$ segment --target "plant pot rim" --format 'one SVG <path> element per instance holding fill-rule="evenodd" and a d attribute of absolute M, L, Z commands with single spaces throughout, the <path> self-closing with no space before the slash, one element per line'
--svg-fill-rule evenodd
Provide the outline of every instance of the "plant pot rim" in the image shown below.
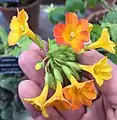
<path fill-rule="evenodd" d="M 7 11 L 16 11 L 18 9 L 16 8 L 21 9 L 28 9 L 34 6 L 40 2 L 40 0 L 37 0 L 32 3 L 24 6 L 18 7 L 12 6 L 14 7 L 6 7 L 0 6 L 0 9 Z"/>

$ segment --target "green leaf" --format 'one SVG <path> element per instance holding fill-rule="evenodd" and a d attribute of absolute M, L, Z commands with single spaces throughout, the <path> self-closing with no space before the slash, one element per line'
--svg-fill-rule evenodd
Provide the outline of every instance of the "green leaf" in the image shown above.
<path fill-rule="evenodd" d="M 112 40 L 117 44 L 117 24 L 113 24 L 109 27 Z"/>
<path fill-rule="evenodd" d="M 12 115 L 13 114 L 13 110 L 12 106 L 10 106 L 4 110 L 2 110 L 1 114 L 1 118 L 5 120 L 13 120 Z"/>
<path fill-rule="evenodd" d="M 5 30 L 1 25 L 0 27 L 0 38 L 4 46 L 6 46 L 8 41 L 7 42 L 8 36 L 8 35 Z"/>
<path fill-rule="evenodd" d="M 115 10 L 111 11 L 109 11 L 105 17 L 104 17 L 102 22 L 108 22 L 113 24 L 117 23 L 117 11 Z"/>
<path fill-rule="evenodd" d="M 48 17 L 51 22 L 55 24 L 59 22 L 64 20 L 65 18 L 65 16 L 64 16 L 66 12 L 65 9 L 65 7 L 58 7 L 53 10 L 49 12 Z"/>
<path fill-rule="evenodd" d="M 91 32 L 91 41 L 94 42 L 98 40 L 101 35 L 102 29 L 102 27 L 100 25 L 96 24 L 95 25 L 94 23 L 93 28 Z"/>
<path fill-rule="evenodd" d="M 19 43 L 21 47 L 21 52 L 23 52 L 29 49 L 30 45 L 32 44 L 32 40 L 28 37 L 26 36 L 25 36 L 21 37 L 21 39 L 19 41 Z"/>
<path fill-rule="evenodd" d="M 86 12 L 85 11 L 85 5 L 83 1 L 81 0 L 67 0 L 65 6 L 67 11 L 73 12 L 77 12 L 78 10 L 82 13 Z"/>
<path fill-rule="evenodd" d="M 94 8 L 97 4 L 101 2 L 101 0 L 87 0 L 86 3 L 87 1 L 87 6 L 91 8 Z"/>
<path fill-rule="evenodd" d="M 21 47 L 17 46 L 15 46 L 12 52 L 12 55 L 16 57 L 19 57 L 21 53 Z"/>
<path fill-rule="evenodd" d="M 107 27 L 108 28 L 110 33 L 111 39 L 113 41 L 117 44 L 117 24 L 106 23 L 102 23 L 103 28 L 104 27 Z"/>
<path fill-rule="evenodd" d="M 0 87 L 1 87 L 14 93 L 16 92 L 18 84 L 19 84 L 21 77 L 22 76 L 3 76 L 3 77 L 0 81 Z"/>
<path fill-rule="evenodd" d="M 111 54 L 112 53 L 107 53 L 106 55 L 110 60 L 116 64 L 117 64 L 117 55 Z"/>

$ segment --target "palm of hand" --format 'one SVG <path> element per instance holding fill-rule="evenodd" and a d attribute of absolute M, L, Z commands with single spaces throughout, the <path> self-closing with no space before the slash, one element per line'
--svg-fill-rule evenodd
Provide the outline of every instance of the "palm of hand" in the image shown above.
<path fill-rule="evenodd" d="M 117 76 L 116 72 L 117 70 L 117 66 L 110 61 L 109 60 L 110 66 L 111 64 L 113 69 L 112 72 L 112 79 L 108 81 L 105 81 L 104 85 L 100 88 L 98 86 L 96 87 L 99 93 L 98 98 L 94 101 L 92 106 L 90 108 L 86 109 L 86 108 L 82 106 L 79 110 L 75 111 L 59 111 L 53 108 L 49 108 L 48 110 L 50 117 L 48 118 L 44 118 L 41 114 L 41 113 L 37 111 L 30 105 L 24 102 L 23 101 L 24 105 L 29 112 L 32 116 L 34 120 L 77 120 L 116 120 L 117 118 L 117 109 L 116 111 L 117 105 L 117 86 L 116 82 Z M 20 66 L 24 72 L 28 76 L 30 80 L 26 80 L 21 82 L 19 86 L 19 94 L 21 98 L 21 99 L 35 97 L 40 94 L 41 90 L 40 89 L 43 85 L 44 75 L 44 71 L 42 70 L 36 72 L 34 68 L 36 62 L 41 61 L 41 59 L 46 55 L 34 44 L 33 44 L 30 49 L 30 50 L 23 53 L 20 57 L 19 62 Z M 100 60 L 100 59 L 104 56 L 95 51 L 91 51 L 86 53 L 81 56 L 79 56 L 79 61 L 80 59 L 81 63 L 88 64 L 92 64 Z"/>

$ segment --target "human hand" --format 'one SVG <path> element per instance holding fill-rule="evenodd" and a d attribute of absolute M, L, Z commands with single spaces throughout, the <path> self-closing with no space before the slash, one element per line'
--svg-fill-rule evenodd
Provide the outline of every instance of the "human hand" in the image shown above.
<path fill-rule="evenodd" d="M 50 116 L 49 118 L 44 118 L 41 113 L 37 111 L 29 104 L 23 101 L 22 101 L 24 105 L 31 115 L 34 120 L 116 120 L 117 118 L 117 90 L 117 86 L 116 82 L 117 76 L 116 70 L 117 72 L 117 66 L 109 60 L 109 63 L 112 67 L 112 79 L 108 81 L 104 81 L 104 83 L 102 87 L 96 86 L 98 93 L 98 97 L 93 103 L 91 107 L 87 109 L 86 108 L 82 106 L 79 110 L 73 111 L 59 111 L 54 108 L 50 108 L 49 107 L 48 112 Z M 35 64 L 39 61 L 40 61 L 45 57 L 45 53 L 41 50 L 34 44 L 33 44 L 30 49 L 30 50 L 23 53 L 20 57 L 19 62 L 20 66 L 24 72 L 29 78 L 29 80 L 22 81 L 19 85 L 19 94 L 21 99 L 26 98 L 32 98 L 38 96 L 40 93 L 44 83 L 44 70 L 42 69 L 39 71 L 35 71 Z M 80 62 L 84 64 L 93 64 L 103 58 L 103 55 L 93 50 L 94 51 L 89 51 L 79 57 Z M 88 77 L 91 79 L 91 78 L 89 75 Z"/>

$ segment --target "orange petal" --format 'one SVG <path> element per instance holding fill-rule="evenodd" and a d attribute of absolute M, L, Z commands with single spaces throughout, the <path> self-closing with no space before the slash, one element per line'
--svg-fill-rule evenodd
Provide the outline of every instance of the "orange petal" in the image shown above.
<path fill-rule="evenodd" d="M 90 39 L 90 35 L 87 31 L 83 31 L 79 33 L 78 38 L 80 40 L 84 42 L 88 42 Z"/>
<path fill-rule="evenodd" d="M 88 29 L 89 23 L 88 25 L 88 20 L 86 19 L 80 19 L 78 22 L 77 26 L 76 33 L 78 33 L 82 31 L 87 31 Z"/>
<path fill-rule="evenodd" d="M 77 14 L 70 12 L 69 12 L 65 14 L 66 19 L 66 23 L 64 24 L 68 25 L 70 30 L 73 31 L 74 31 L 78 22 L 78 19 Z"/>
<path fill-rule="evenodd" d="M 66 43 L 63 37 L 63 33 L 65 28 L 65 25 L 63 24 L 58 24 L 54 26 L 53 33 L 57 43 L 60 44 L 66 44 Z"/>
<path fill-rule="evenodd" d="M 10 32 L 8 36 L 8 42 L 9 46 L 14 46 L 12 45 L 18 44 L 16 43 L 20 40 L 20 36 L 21 37 L 19 33 Z"/>
<path fill-rule="evenodd" d="M 17 17 L 19 22 L 22 24 L 24 24 L 27 20 L 28 22 L 29 17 L 28 19 L 28 15 L 27 12 L 23 9 L 19 12 L 18 10 L 18 17 Z"/>
<path fill-rule="evenodd" d="M 73 104 L 72 109 L 73 110 L 78 110 L 83 104 L 82 105 L 83 102 L 81 98 L 81 96 L 78 96 L 73 99 L 72 100 L 72 106 Z"/>
<path fill-rule="evenodd" d="M 73 41 L 71 45 L 72 47 L 76 53 L 80 52 L 84 47 L 84 46 L 83 42 L 76 39 L 76 40 Z"/>
<path fill-rule="evenodd" d="M 72 98 L 72 86 L 70 85 L 64 88 L 63 87 L 63 92 L 65 96 L 65 97 L 67 100 L 71 100 Z"/>
<path fill-rule="evenodd" d="M 95 99 L 97 95 L 97 93 L 95 89 L 93 80 L 90 81 L 89 81 L 85 84 L 85 88 L 84 92 L 85 96 L 89 99 Z"/>

